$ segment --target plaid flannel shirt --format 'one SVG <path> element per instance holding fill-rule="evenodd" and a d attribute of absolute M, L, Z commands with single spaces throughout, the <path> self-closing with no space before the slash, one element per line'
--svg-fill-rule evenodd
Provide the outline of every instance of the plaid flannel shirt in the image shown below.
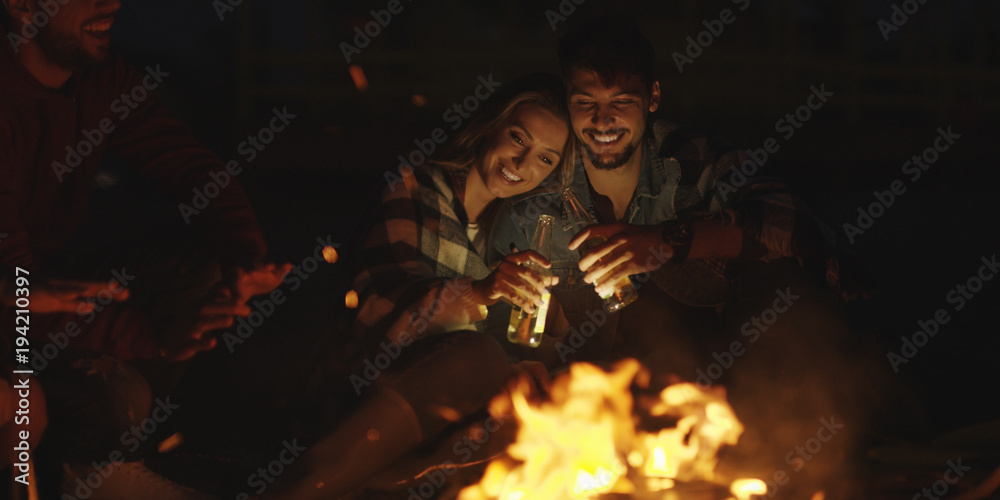
<path fill-rule="evenodd" d="M 653 165 L 653 190 L 644 196 L 655 196 L 657 202 L 638 224 L 653 224 L 682 217 L 703 218 L 720 217 L 726 225 L 740 227 L 744 236 L 740 257 L 735 260 L 714 259 L 708 263 L 726 277 L 732 277 L 734 266 L 741 260 L 757 259 L 767 261 L 784 258 L 804 259 L 818 257 L 824 259 L 829 285 L 836 286 L 835 235 L 813 214 L 802 200 L 793 194 L 785 182 L 769 174 L 765 166 L 715 135 L 706 135 L 684 129 L 665 121 L 659 121 L 654 124 L 648 159 Z M 653 279 L 659 283 L 672 277 L 653 274 Z M 661 172 L 666 173 L 666 182 L 657 188 Z M 640 197 L 644 190 L 637 190 Z"/>
<path fill-rule="evenodd" d="M 383 340 L 405 344 L 430 335 L 463 329 L 479 329 L 477 323 L 485 318 L 485 309 L 470 300 L 471 282 L 490 274 L 483 258 L 475 249 L 466 232 L 467 219 L 462 204 L 468 170 L 447 171 L 433 164 L 415 171 L 400 171 L 401 177 L 383 190 L 379 211 L 360 255 L 360 270 L 352 286 L 359 295 L 360 307 L 352 326 L 352 333 L 368 347 Z"/>

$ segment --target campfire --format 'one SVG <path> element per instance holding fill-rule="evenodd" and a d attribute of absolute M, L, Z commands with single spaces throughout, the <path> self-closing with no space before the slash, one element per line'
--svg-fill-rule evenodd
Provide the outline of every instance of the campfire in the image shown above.
<path fill-rule="evenodd" d="M 554 382 L 550 400 L 542 402 L 528 401 L 532 381 L 521 379 L 516 389 L 493 400 L 490 411 L 496 414 L 513 412 L 519 425 L 516 441 L 508 447 L 505 455 L 489 463 L 480 482 L 461 490 L 458 500 L 545 500 L 599 498 L 733 498 L 740 500 L 767 493 L 765 482 L 751 478 L 730 481 L 717 475 L 715 469 L 719 449 L 726 445 L 735 445 L 744 428 L 727 402 L 723 388 L 703 390 L 692 384 L 672 384 L 655 395 L 633 397 L 631 387 L 647 388 L 650 376 L 635 359 L 619 362 L 609 373 L 592 364 L 578 363 Z"/>

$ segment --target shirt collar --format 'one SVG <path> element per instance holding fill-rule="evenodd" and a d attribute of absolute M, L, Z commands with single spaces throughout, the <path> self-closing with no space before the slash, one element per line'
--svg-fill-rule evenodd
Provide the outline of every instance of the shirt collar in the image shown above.
<path fill-rule="evenodd" d="M 631 220 L 634 211 L 638 210 L 637 201 L 647 198 L 654 198 L 658 196 L 666 180 L 665 166 L 662 159 L 657 157 L 656 145 L 653 136 L 646 137 L 640 147 L 642 154 L 642 165 L 636 189 L 630 202 L 630 206 L 626 213 L 626 220 Z M 584 162 L 584 153 L 582 146 L 576 157 L 572 179 L 570 185 L 582 204 L 592 211 L 592 205 Z M 519 199 L 513 202 L 518 203 L 528 199 L 547 194 L 546 192 L 540 192 Z M 558 176 L 553 176 L 552 180 L 545 187 L 558 188 Z"/>
<path fill-rule="evenodd" d="M 666 180 L 666 168 L 664 164 L 663 159 L 658 156 L 654 139 L 649 136 L 644 142 L 642 151 L 643 155 L 642 168 L 636 192 L 636 197 L 654 198 L 658 196 L 664 185 Z"/>
<path fill-rule="evenodd" d="M 647 137 L 639 148 L 642 155 L 640 173 L 635 190 L 624 215 L 624 222 L 633 223 L 643 217 L 642 210 L 650 205 L 645 201 L 655 199 L 659 194 L 663 186 L 665 178 L 665 168 L 661 159 L 657 157 L 654 142 L 651 137 Z"/>

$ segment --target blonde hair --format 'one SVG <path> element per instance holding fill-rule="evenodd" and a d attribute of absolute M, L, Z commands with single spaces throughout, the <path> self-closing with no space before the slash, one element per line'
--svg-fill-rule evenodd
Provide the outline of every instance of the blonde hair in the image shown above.
<path fill-rule="evenodd" d="M 448 170 L 461 170 L 470 168 L 483 153 L 488 138 L 499 129 L 501 125 L 519 107 L 526 104 L 536 104 L 570 126 L 565 87 L 561 79 L 553 75 L 545 74 L 532 74 L 518 79 L 507 85 L 488 100 L 473 120 L 447 144 L 433 161 Z M 560 184 L 567 185 L 572 176 L 576 147 L 573 133 L 571 129 L 560 159 L 556 167 L 559 172 Z M 552 187 L 544 188 L 541 184 L 529 193 L 535 193 L 540 189 L 556 191 Z"/>

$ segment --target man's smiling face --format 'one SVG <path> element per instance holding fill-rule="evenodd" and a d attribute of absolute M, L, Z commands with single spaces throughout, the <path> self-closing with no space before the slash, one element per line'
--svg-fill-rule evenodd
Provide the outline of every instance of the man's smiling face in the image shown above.
<path fill-rule="evenodd" d="M 659 107 L 660 95 L 658 82 L 654 82 L 651 88 L 646 86 L 638 75 L 621 75 L 611 82 L 604 81 L 595 71 L 575 67 L 569 76 L 569 105 L 573 130 L 581 142 L 592 164 L 599 169 L 609 170 L 618 168 L 626 164 L 636 152 L 645 133 L 649 114 Z"/>
<path fill-rule="evenodd" d="M 46 25 L 40 28 L 37 41 L 42 52 L 49 61 L 67 70 L 75 70 L 104 60 L 109 55 L 109 32 L 121 4 L 119 0 L 69 0 L 52 15 Z M 33 4 L 33 11 L 41 8 Z"/>

